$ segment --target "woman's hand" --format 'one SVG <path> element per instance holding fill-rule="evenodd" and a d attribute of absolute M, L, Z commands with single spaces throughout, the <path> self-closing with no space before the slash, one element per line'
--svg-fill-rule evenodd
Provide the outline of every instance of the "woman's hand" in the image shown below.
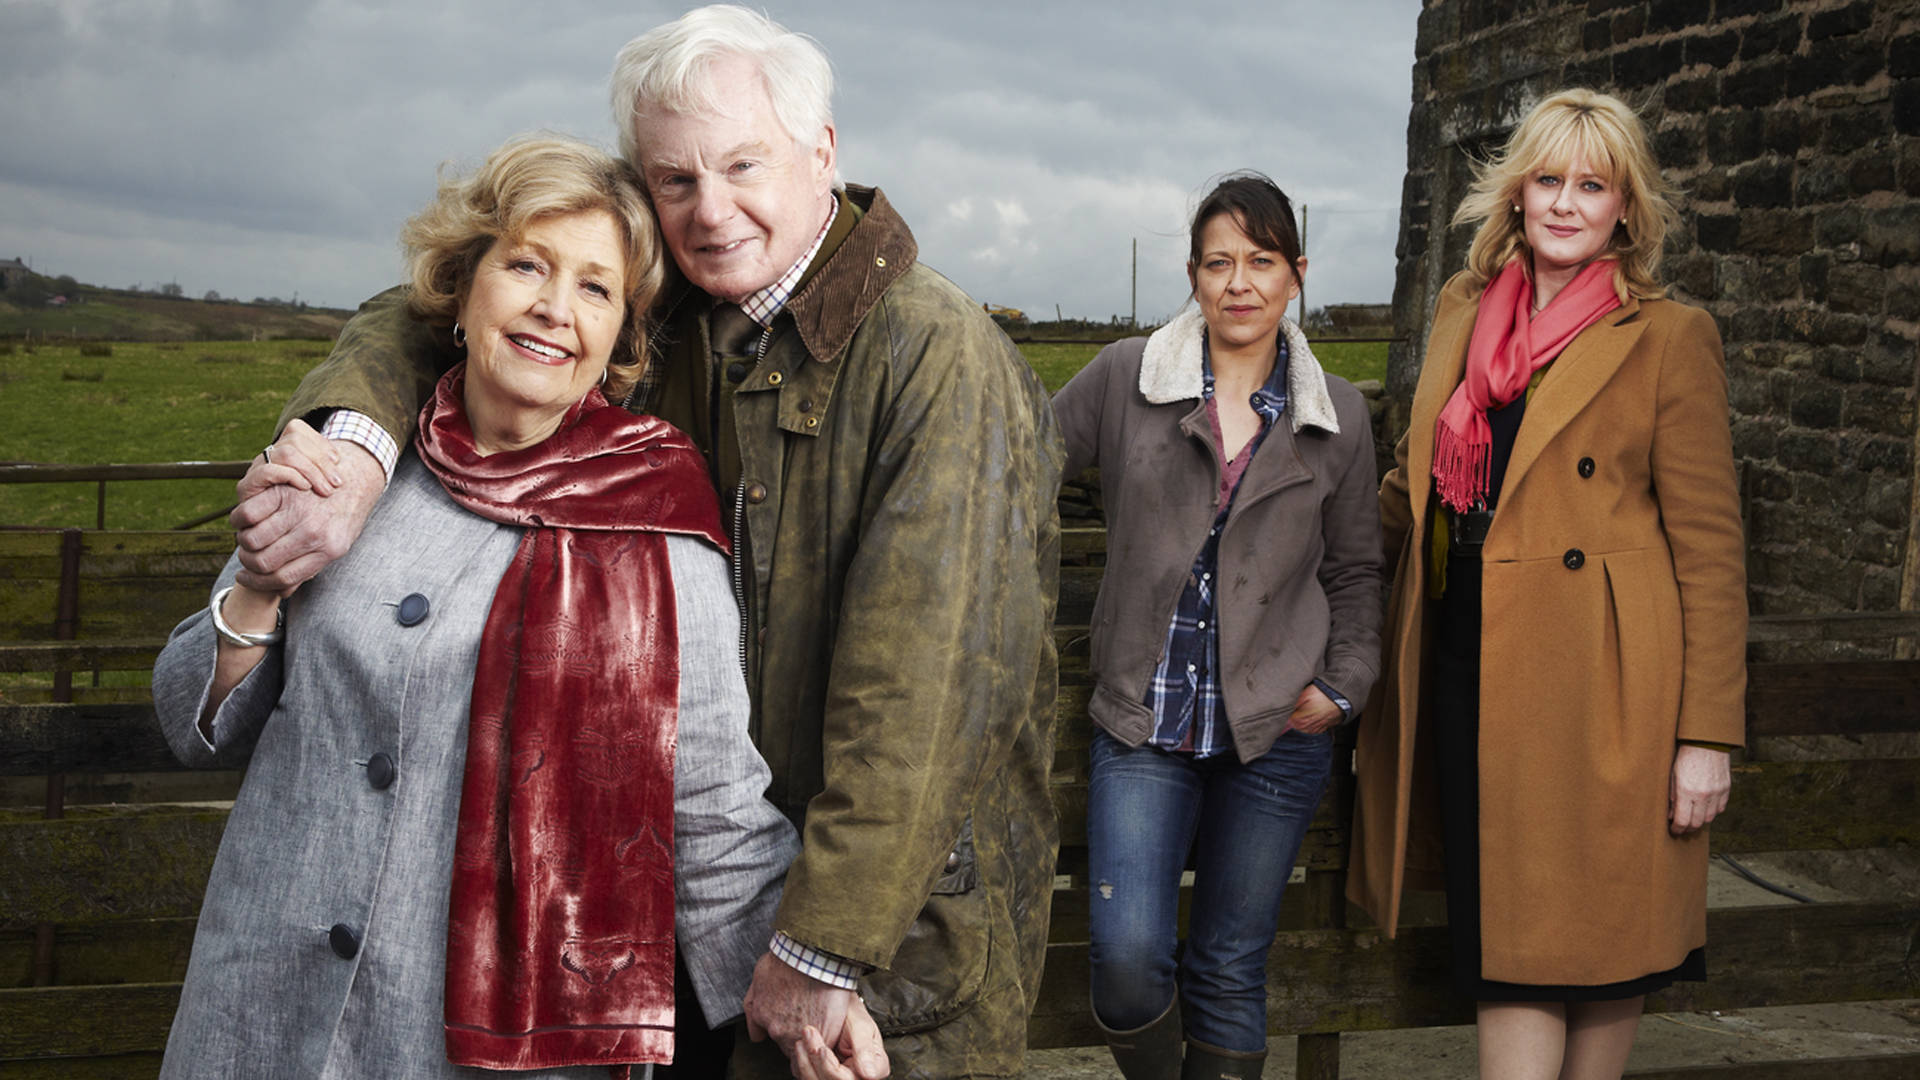
<path fill-rule="evenodd" d="M 1289 728 L 1308 734 L 1320 734 L 1341 723 L 1345 718 L 1344 712 L 1317 685 L 1310 683 L 1300 692 L 1289 719 Z"/>
<path fill-rule="evenodd" d="M 1669 803 L 1670 832 L 1676 836 L 1686 835 L 1707 825 L 1727 806 L 1730 789 L 1730 754 L 1725 751 L 1687 744 L 1677 746 L 1671 773 Z"/>

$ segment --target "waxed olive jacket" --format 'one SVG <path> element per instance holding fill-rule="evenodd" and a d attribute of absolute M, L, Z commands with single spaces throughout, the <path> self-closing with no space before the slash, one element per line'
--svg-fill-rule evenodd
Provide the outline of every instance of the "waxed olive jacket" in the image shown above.
<path fill-rule="evenodd" d="M 1057 663 L 1051 631 L 1058 567 L 1057 492 L 1064 451 L 1045 391 L 1014 345 L 958 287 L 919 263 L 912 234 L 878 190 L 851 187 L 841 201 L 839 221 L 731 397 L 739 477 L 715 475 L 724 503 L 744 524 L 738 569 L 747 631 L 742 650 L 754 709 L 753 734 L 774 775 L 769 797 L 802 825 L 802 853 L 790 869 L 776 926 L 802 943 L 877 967 L 862 989 L 896 1059 L 914 1057 L 930 1074 L 1017 1074 L 1043 962 L 1058 832 L 1048 790 Z M 364 411 L 397 435 L 408 433 L 420 393 L 450 360 L 444 336 L 407 322 L 398 294 L 387 294 L 350 323 L 329 360 L 304 380 L 286 416 L 342 407 Z M 707 295 L 682 283 L 670 291 L 653 340 L 659 380 L 635 405 L 684 427 L 720 466 L 730 455 L 714 453 Z"/>

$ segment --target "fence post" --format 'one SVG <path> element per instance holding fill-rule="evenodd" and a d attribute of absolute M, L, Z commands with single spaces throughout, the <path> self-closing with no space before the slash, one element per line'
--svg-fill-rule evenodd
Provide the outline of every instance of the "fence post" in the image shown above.
<path fill-rule="evenodd" d="M 81 530 L 69 528 L 61 532 L 61 565 L 53 638 L 65 641 L 77 639 L 79 611 L 79 572 L 82 547 Z M 53 983 L 55 925 L 50 922 L 36 923 L 32 967 L 32 985 L 47 986 Z M 64 817 L 64 773 L 53 773 L 46 776 L 43 818 L 51 820 Z M 72 670 L 55 671 L 52 695 L 54 702 L 65 703 L 72 701 Z"/>

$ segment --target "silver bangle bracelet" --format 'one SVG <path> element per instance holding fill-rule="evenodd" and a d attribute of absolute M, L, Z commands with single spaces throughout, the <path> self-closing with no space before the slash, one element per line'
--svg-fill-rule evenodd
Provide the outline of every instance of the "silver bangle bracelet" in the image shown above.
<path fill-rule="evenodd" d="M 247 633 L 234 630 L 224 620 L 221 609 L 226 598 L 233 590 L 234 586 L 230 585 L 214 593 L 210 604 L 209 611 L 214 628 L 219 637 L 231 644 L 240 647 L 260 647 L 278 643 L 284 639 L 284 602 L 276 612 L 276 626 L 272 631 L 261 633 Z"/>

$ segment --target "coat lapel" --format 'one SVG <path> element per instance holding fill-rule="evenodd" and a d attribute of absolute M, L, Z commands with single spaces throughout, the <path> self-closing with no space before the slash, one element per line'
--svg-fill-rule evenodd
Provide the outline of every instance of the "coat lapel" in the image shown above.
<path fill-rule="evenodd" d="M 1630 301 L 1578 335 L 1563 351 L 1528 402 L 1499 495 L 1503 506 L 1542 451 L 1594 398 L 1617 371 L 1646 327 L 1646 322 L 1635 318 L 1641 305 L 1638 299 L 1629 297 Z"/>

